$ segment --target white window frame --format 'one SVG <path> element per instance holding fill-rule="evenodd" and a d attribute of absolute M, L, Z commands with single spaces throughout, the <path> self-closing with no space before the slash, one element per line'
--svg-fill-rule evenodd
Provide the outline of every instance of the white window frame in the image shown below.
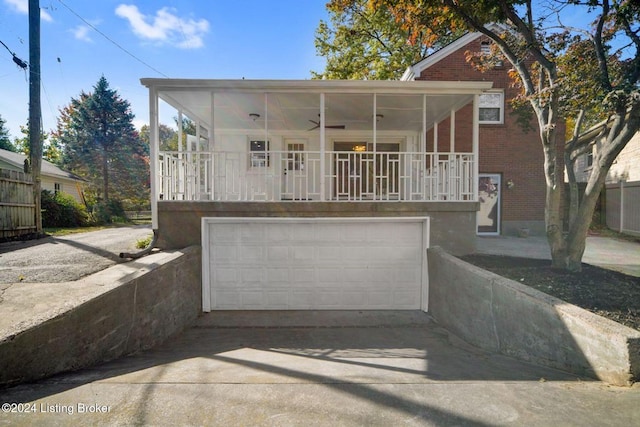
<path fill-rule="evenodd" d="M 482 107 L 483 99 L 483 95 L 500 95 L 499 120 L 495 121 L 491 120 L 484 120 L 480 119 L 479 122 L 481 124 L 503 124 L 504 122 L 504 91 L 500 90 L 496 90 L 492 91 L 488 91 L 480 95 L 479 104 L 479 109 L 481 110 L 484 108 L 496 108 L 494 107 Z M 482 114 L 479 115 L 482 116 Z"/>
<path fill-rule="evenodd" d="M 269 168 L 271 162 L 270 145 L 270 141 L 268 140 L 256 138 L 249 138 L 248 146 L 249 158 L 248 165 L 249 169 L 262 169 Z M 264 150 L 252 150 L 253 146 L 258 143 L 264 144 L 265 148 Z"/>

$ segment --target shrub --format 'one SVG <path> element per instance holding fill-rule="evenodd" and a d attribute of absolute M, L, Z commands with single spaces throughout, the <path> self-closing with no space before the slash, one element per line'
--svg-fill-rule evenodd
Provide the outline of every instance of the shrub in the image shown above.
<path fill-rule="evenodd" d="M 43 227 L 79 227 L 88 225 L 89 221 L 89 217 L 85 207 L 74 199 L 71 195 L 61 192 L 54 194 L 47 190 L 43 190 L 41 194 L 41 202 Z"/>
<path fill-rule="evenodd" d="M 94 219 L 100 224 L 109 224 L 115 222 L 128 222 L 122 202 L 118 199 L 111 199 L 107 201 L 99 201 L 94 207 Z"/>

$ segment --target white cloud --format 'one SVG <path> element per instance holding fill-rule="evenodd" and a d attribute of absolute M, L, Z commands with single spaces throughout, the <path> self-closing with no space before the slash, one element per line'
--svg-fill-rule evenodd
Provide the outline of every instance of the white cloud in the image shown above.
<path fill-rule="evenodd" d="M 28 14 L 28 0 L 4 0 L 5 5 L 6 4 L 16 12 L 23 14 Z M 41 14 L 41 19 L 48 22 L 52 22 L 53 18 L 41 6 L 40 10 Z"/>
<path fill-rule="evenodd" d="M 197 20 L 181 18 L 175 15 L 175 9 L 165 7 L 157 11 L 155 16 L 143 15 L 135 5 L 120 4 L 115 11 L 116 15 L 120 17 L 128 20 L 134 33 L 140 38 L 185 49 L 193 49 L 203 47 L 203 37 L 209 30 L 209 22 L 204 19 Z"/>
<path fill-rule="evenodd" d="M 78 25 L 78 26 L 70 30 L 76 39 L 82 41 L 89 42 L 93 42 L 93 41 L 89 35 L 91 28 L 85 25 Z"/>

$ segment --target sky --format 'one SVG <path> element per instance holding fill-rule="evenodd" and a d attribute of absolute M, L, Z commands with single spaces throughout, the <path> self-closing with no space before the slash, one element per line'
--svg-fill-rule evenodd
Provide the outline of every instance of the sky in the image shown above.
<path fill-rule="evenodd" d="M 41 86 L 43 129 L 46 133 L 55 128 L 59 110 L 67 105 L 82 92 L 91 92 L 102 74 L 120 96 L 130 102 L 135 117 L 134 124 L 139 127 L 148 122 L 148 90 L 140 84 L 140 78 L 151 77 L 227 79 L 310 79 L 312 71 L 323 71 L 324 59 L 316 55 L 314 43 L 315 30 L 321 20 L 328 20 L 324 0 L 94 0 L 40 0 L 41 14 Z M 15 64 L 9 51 L 0 45 L 0 115 L 6 122 L 11 138 L 22 137 L 20 126 L 26 125 L 28 117 L 29 85 L 27 73 Z M 0 39 L 19 59 L 29 62 L 28 0 L 0 0 Z M 162 123 L 174 125 L 170 116 L 160 118 Z"/>

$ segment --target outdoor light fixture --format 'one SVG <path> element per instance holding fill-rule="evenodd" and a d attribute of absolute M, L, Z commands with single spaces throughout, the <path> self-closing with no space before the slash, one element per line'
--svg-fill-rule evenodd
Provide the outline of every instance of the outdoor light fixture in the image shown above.
<path fill-rule="evenodd" d="M 383 116 L 385 115 L 380 114 L 376 114 L 376 121 L 378 122 L 385 117 Z"/>
<path fill-rule="evenodd" d="M 506 183 L 506 185 L 508 189 L 512 189 L 515 185 L 515 184 L 512 179 L 508 179 Z"/>
<path fill-rule="evenodd" d="M 362 152 L 366 151 L 366 146 L 364 145 L 354 145 L 352 149 L 357 152 Z"/>
<path fill-rule="evenodd" d="M 253 121 L 256 121 L 256 119 L 260 118 L 260 114 L 254 113 L 250 113 L 249 116 Z"/>

